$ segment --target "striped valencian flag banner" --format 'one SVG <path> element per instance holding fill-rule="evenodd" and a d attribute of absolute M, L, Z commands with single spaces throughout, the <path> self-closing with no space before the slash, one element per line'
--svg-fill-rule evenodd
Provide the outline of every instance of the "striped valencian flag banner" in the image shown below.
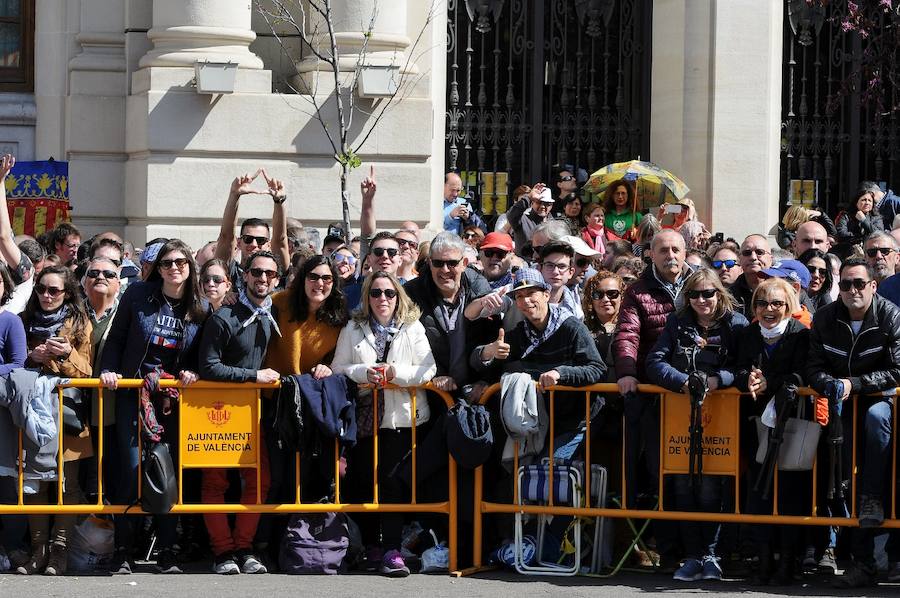
<path fill-rule="evenodd" d="M 70 222 L 68 162 L 52 160 L 45 161 L 17 162 L 5 182 L 8 208 L 13 230 L 16 235 L 25 234 L 35 237 L 53 228 L 61 222 Z"/>

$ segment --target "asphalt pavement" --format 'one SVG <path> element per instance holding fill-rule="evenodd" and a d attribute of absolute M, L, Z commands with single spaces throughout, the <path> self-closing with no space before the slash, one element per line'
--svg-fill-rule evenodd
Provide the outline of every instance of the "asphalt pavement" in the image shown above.
<path fill-rule="evenodd" d="M 390 579 L 374 575 L 352 574 L 335 576 L 238 575 L 228 577 L 199 572 L 163 576 L 151 573 L 136 573 L 130 576 L 63 577 L 57 578 L 0 574 L 0 598 L 86 597 L 91 598 L 151 596 L 158 598 L 209 598 L 298 596 L 320 598 L 383 596 L 414 596 L 418 598 L 462 597 L 467 598 L 537 598 L 545 596 L 564 596 L 568 598 L 607 596 L 618 598 L 644 596 L 648 593 L 663 593 L 671 597 L 701 595 L 748 598 L 778 596 L 895 596 L 900 595 L 900 584 L 884 584 L 878 587 L 855 590 L 835 590 L 825 583 L 797 584 L 787 587 L 756 588 L 737 581 L 678 583 L 662 575 L 623 573 L 611 579 L 524 576 L 509 572 L 494 571 L 461 578 L 439 575 L 413 575 L 404 579 Z"/>

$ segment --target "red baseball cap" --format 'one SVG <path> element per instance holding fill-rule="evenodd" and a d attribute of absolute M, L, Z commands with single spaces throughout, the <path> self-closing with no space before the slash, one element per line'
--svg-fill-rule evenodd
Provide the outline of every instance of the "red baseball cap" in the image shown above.
<path fill-rule="evenodd" d="M 492 232 L 487 234 L 479 246 L 479 249 L 502 249 L 506 251 L 513 251 L 514 247 L 514 243 L 510 235 L 500 232 Z"/>

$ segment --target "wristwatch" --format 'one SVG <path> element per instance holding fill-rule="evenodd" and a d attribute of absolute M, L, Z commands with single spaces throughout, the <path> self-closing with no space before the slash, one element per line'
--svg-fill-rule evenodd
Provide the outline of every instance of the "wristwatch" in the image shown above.
<path fill-rule="evenodd" d="M 273 202 L 276 204 L 282 204 L 286 201 L 287 197 L 287 195 L 285 195 L 279 200 L 277 197 L 273 196 Z"/>

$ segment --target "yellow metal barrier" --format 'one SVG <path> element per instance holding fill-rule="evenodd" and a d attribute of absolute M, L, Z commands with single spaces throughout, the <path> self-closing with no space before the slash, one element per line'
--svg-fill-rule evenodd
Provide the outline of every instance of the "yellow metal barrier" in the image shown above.
<path fill-rule="evenodd" d="M 179 389 L 179 415 L 178 503 L 171 510 L 172 514 L 233 513 L 310 513 L 314 512 L 417 513 L 435 513 L 448 515 L 448 545 L 450 571 L 457 570 L 457 473 L 455 461 L 448 454 L 448 497 L 446 501 L 425 503 L 417 502 L 417 441 L 415 417 L 412 418 L 411 439 L 412 475 L 410 503 L 380 504 L 378 496 L 378 425 L 373 429 L 373 503 L 341 503 L 341 481 L 338 442 L 335 438 L 335 503 L 302 503 L 300 489 L 300 454 L 295 457 L 297 502 L 284 504 L 265 504 L 261 492 L 261 431 L 262 389 L 277 389 L 279 384 L 227 383 L 200 381 L 184 388 L 178 380 L 161 380 L 160 387 Z M 99 416 L 97 431 L 97 502 L 89 504 L 63 504 L 63 484 L 58 484 L 57 504 L 24 504 L 24 487 L 23 430 L 18 432 L 18 504 L 0 504 L 0 514 L 123 514 L 145 514 L 138 506 L 105 504 L 103 479 L 104 445 L 104 389 L 98 379 L 74 379 L 58 388 L 58 416 L 61 428 L 63 417 L 63 387 L 97 390 L 94 409 Z M 218 468 L 223 467 L 253 467 L 257 474 L 256 504 L 184 504 L 182 498 L 182 474 L 184 468 Z M 414 387 L 401 387 L 389 384 L 381 387 L 369 386 L 373 393 L 373 422 L 379 422 L 378 394 L 386 389 L 407 389 L 412 397 L 411 413 L 415 414 L 419 391 L 426 390 L 440 396 L 449 408 L 456 403 L 449 394 L 428 384 Z M 197 425 L 186 428 L 186 424 L 196 424 L 205 420 L 222 430 L 224 440 L 216 451 L 208 451 L 196 434 Z M 57 479 L 63 479 L 64 435 L 60 433 L 57 460 Z M 144 382 L 139 379 L 121 379 L 119 389 L 139 389 Z M 252 429 L 248 436 L 235 436 L 248 433 L 239 430 L 248 427 Z"/>
<path fill-rule="evenodd" d="M 660 456 L 659 508 L 654 510 L 606 508 L 583 506 L 558 506 L 553 504 L 553 491 L 548 492 L 548 505 L 519 505 L 519 488 L 513 474 L 513 499 L 511 504 L 492 502 L 484 499 L 484 467 L 476 468 L 474 482 L 474 525 L 473 566 L 461 573 L 468 574 L 483 570 L 483 517 L 487 514 L 510 514 L 521 513 L 568 516 L 715 522 L 730 523 L 848 526 L 859 526 L 855 511 L 856 496 L 857 452 L 855 440 L 858 420 L 858 405 L 855 399 L 844 404 L 853 408 L 853 434 L 844 431 L 844 442 L 852 442 L 852 474 L 851 493 L 848 499 L 851 509 L 850 517 L 829 517 L 817 515 L 816 464 L 812 472 L 813 481 L 811 515 L 790 516 L 777 514 L 778 502 L 777 474 L 773 491 L 773 514 L 740 514 L 739 499 L 735 499 L 735 511 L 731 513 L 715 513 L 672 511 L 663 508 L 663 475 L 687 472 L 682 461 L 667 454 L 667 445 L 665 417 L 669 401 L 682 410 L 688 405 L 687 397 L 654 385 L 639 385 L 638 393 L 661 395 Z M 739 497 L 740 469 L 740 448 L 739 402 L 742 394 L 734 388 L 710 392 L 704 405 L 711 404 L 707 418 L 733 419 L 733 437 L 729 436 L 727 442 L 735 449 L 715 460 L 711 470 L 705 472 L 711 475 L 727 475 L 735 478 L 735 496 Z M 583 497 L 591 497 L 591 395 L 598 393 L 619 395 L 617 384 L 607 383 L 581 387 L 557 386 L 547 389 L 550 426 L 547 437 L 548 455 L 554 455 L 554 410 L 557 392 L 584 393 L 585 432 Z M 900 521 L 896 517 L 896 463 L 892 470 L 892 484 L 890 518 L 885 519 L 882 528 L 900 528 Z M 479 402 L 484 405 L 500 393 L 501 384 L 494 384 L 485 391 Z M 626 495 L 625 426 L 623 421 L 622 472 L 622 496 Z M 669 425 L 684 425 L 682 433 L 687 431 L 687 413 L 679 413 Z M 514 443 L 513 473 L 519 469 L 519 445 Z M 548 488 L 554 488 L 554 467 L 547 469 Z M 893 411 L 893 427 L 896 433 L 898 415 L 896 407 Z M 897 437 L 894 433 L 892 455 L 896 455 Z M 801 395 L 815 395 L 811 389 L 801 389 Z"/>

